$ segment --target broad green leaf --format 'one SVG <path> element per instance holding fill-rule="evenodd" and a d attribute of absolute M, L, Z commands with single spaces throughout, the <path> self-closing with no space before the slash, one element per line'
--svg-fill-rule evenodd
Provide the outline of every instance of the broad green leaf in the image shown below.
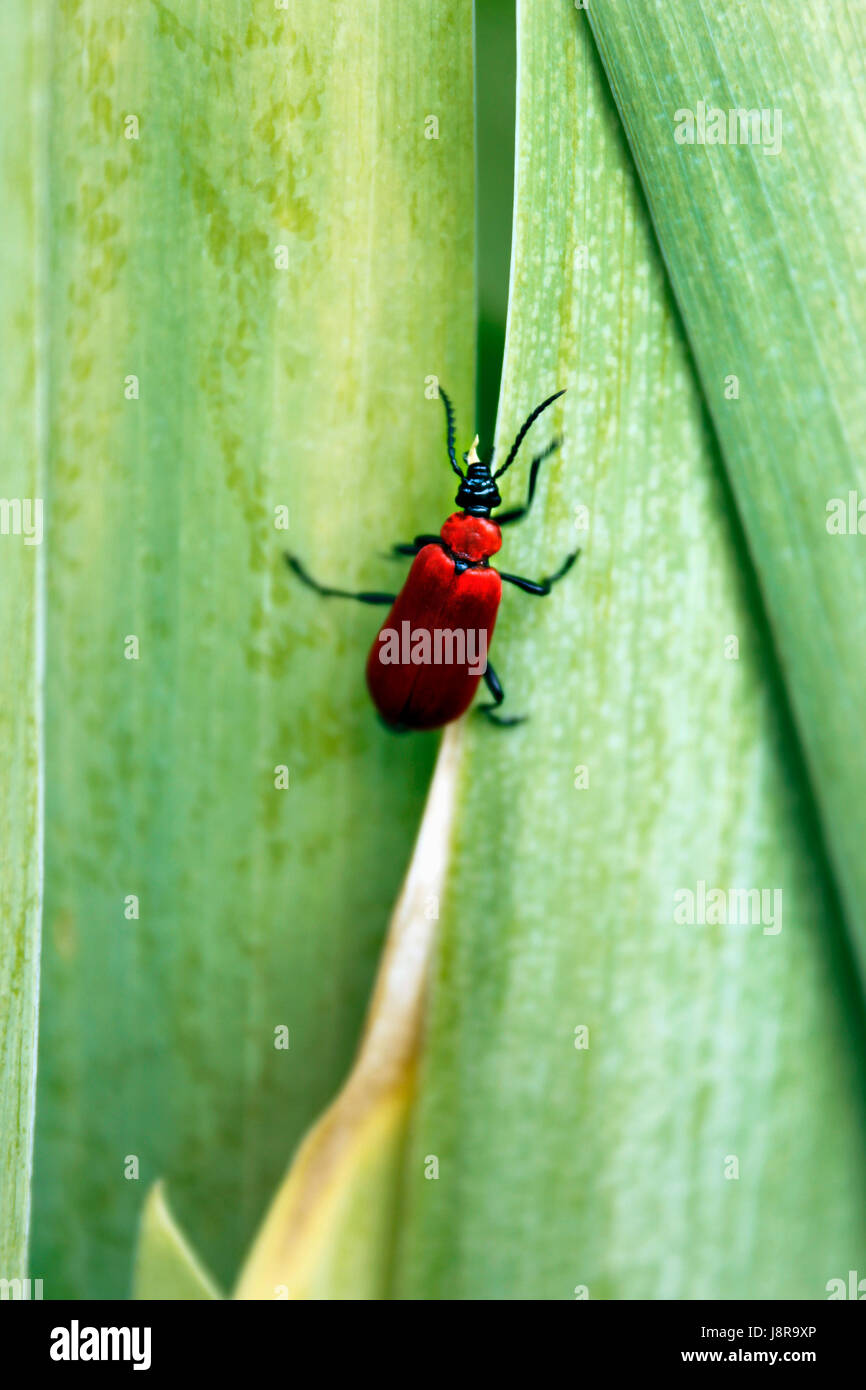
<path fill-rule="evenodd" d="M 452 861 L 444 887 L 430 1014 L 407 1162 L 393 1295 L 422 1298 L 825 1298 L 826 1281 L 858 1266 L 866 1237 L 863 1034 L 837 907 L 825 868 L 756 590 L 629 156 L 584 17 L 567 1 L 520 0 L 516 222 L 509 325 L 497 444 L 501 455 L 530 407 L 558 385 L 570 387 L 557 413 L 531 434 L 536 449 L 561 429 L 565 446 L 545 474 L 532 519 L 505 535 L 502 568 L 529 576 L 551 573 L 576 541 L 584 547 L 580 563 L 547 600 L 506 592 L 492 657 L 507 693 L 505 709 L 531 718 L 507 733 L 469 719 L 457 788 Z M 757 925 L 683 924 L 676 916 L 703 883 L 740 914 L 732 889 L 770 890 Z M 531 449 L 507 479 L 509 502 L 525 487 Z M 784 518 L 786 503 L 766 478 L 766 507 Z"/>
<path fill-rule="evenodd" d="M 858 527 L 866 533 L 866 260 L 864 256 L 866 127 L 862 111 L 866 71 L 866 13 L 862 5 L 792 6 L 784 0 L 724 0 L 711 6 L 680 0 L 660 5 L 620 0 L 588 9 L 636 159 L 754 560 L 862 961 L 866 961 L 866 799 L 863 795 L 862 705 L 866 674 L 866 552 Z M 704 137 L 725 136 L 725 143 L 700 143 L 699 103 L 704 103 Z M 695 143 L 677 143 L 688 134 L 688 112 L 693 114 Z"/>
<path fill-rule="evenodd" d="M 39 84 L 47 43 L 44 7 L 13 0 L 0 10 L 0 84 L 6 109 L 15 119 L 0 119 L 0 178 L 4 191 L 4 231 L 0 246 L 0 322 L 3 332 L 0 404 L 5 434 L 0 482 L 0 647 L 2 658 L 0 681 L 0 1137 L 0 1279 L 26 1278 L 32 1163 L 42 878 L 41 699 L 43 480 L 45 345 L 43 261 L 34 251 L 34 230 L 41 217 L 44 197 L 44 126 Z"/>
<path fill-rule="evenodd" d="M 138 1238 L 133 1285 L 133 1297 L 140 1300 L 199 1301 L 218 1300 L 222 1296 L 180 1229 L 169 1206 L 162 1182 L 153 1185 L 144 1206 Z"/>
<path fill-rule="evenodd" d="M 441 463 L 443 423 L 437 376 L 465 413 L 473 397 L 474 305 L 471 0 L 405 0 L 245 6 L 177 0 L 120 8 L 111 0 L 71 1 L 53 13 L 49 191 L 50 294 L 49 499 L 52 520 L 47 671 L 47 929 L 37 1161 L 36 1251 L 56 1296 L 117 1296 L 127 1292 L 133 1239 L 145 1189 L 163 1176 L 185 1232 L 220 1282 L 229 1286 L 293 1147 L 335 1091 L 351 1060 L 388 912 L 407 860 L 433 761 L 433 739 L 397 742 L 374 721 L 362 678 L 377 611 L 320 601 L 298 586 L 281 561 L 287 546 L 333 584 L 386 589 L 403 575 L 385 552 L 443 514 L 453 491 Z M 290 511 L 289 533 L 274 527 L 279 506 Z M 289 790 L 276 789 L 277 768 L 288 768 Z"/>
<path fill-rule="evenodd" d="M 239 1299 L 374 1299 L 388 1296 L 408 1117 L 413 1099 L 426 987 L 443 877 L 451 841 L 455 774 L 460 755 L 461 732 L 458 726 L 445 735 L 409 872 L 392 919 L 358 1057 L 340 1094 L 306 1138 L 274 1200 L 241 1275 L 236 1294 Z"/>

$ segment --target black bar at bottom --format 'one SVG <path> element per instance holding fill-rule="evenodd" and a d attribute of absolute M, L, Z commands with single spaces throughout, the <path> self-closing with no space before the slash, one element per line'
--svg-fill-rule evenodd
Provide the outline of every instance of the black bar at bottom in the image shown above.
<path fill-rule="evenodd" d="M 406 1310 L 392 1323 L 385 1305 L 383 1325 L 372 1307 L 365 1309 L 362 1336 L 335 1337 L 335 1319 L 352 1318 L 343 1304 L 322 1316 L 314 1305 L 293 1303 L 47 1302 L 3 1301 L 0 1305 L 4 1349 L 15 1352 L 15 1372 L 46 1372 L 51 1380 L 85 1375 L 91 1379 L 107 1366 L 114 1374 L 161 1375 L 195 1371 L 227 1377 L 235 1373 L 309 1377 L 309 1361 L 318 1355 L 330 1374 L 343 1349 L 356 1375 L 389 1369 L 399 1379 L 411 1372 L 412 1353 L 406 1354 Z M 825 1375 L 859 1366 L 866 1323 L 862 1309 L 840 1302 L 576 1302 L 544 1324 L 543 1343 L 538 1342 L 539 1303 L 522 1334 L 519 1305 L 508 1303 L 506 1336 L 491 1341 L 484 1314 L 474 1311 L 471 1332 L 479 1361 L 489 1366 L 500 1349 L 509 1356 L 521 1343 L 525 1354 L 534 1345 L 547 1365 L 556 1338 L 563 1336 L 562 1352 L 574 1369 L 664 1371 L 674 1368 L 807 1366 Z M 456 1356 L 465 1366 L 463 1355 L 451 1341 L 441 1311 L 420 1315 L 431 1319 L 429 1332 L 419 1349 L 424 1376 L 428 1380 L 438 1358 L 445 1374 L 454 1374 Z M 392 1327 L 399 1340 L 391 1352 L 384 1341 Z"/>

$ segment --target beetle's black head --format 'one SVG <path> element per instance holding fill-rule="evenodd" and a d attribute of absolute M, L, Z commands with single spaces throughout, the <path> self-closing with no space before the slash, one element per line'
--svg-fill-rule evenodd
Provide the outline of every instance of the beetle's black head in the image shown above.
<path fill-rule="evenodd" d="M 478 440 L 477 435 L 471 449 L 464 459 L 467 464 L 467 469 L 455 499 L 457 505 L 464 511 L 472 515 L 485 516 L 501 504 L 501 496 L 491 473 L 489 464 L 481 461 L 476 452 Z"/>

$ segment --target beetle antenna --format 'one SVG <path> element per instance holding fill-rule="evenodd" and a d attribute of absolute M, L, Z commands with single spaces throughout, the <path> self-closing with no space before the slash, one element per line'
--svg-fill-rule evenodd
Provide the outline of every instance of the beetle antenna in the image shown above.
<path fill-rule="evenodd" d="M 455 448 L 456 432 L 453 407 L 449 398 L 443 389 L 439 386 L 439 393 L 445 408 L 447 423 L 447 446 L 450 463 L 453 470 L 461 479 L 465 480 L 465 475 L 457 463 Z"/>
<path fill-rule="evenodd" d="M 509 453 L 503 465 L 493 473 L 494 479 L 499 478 L 509 467 L 513 462 L 527 433 L 531 426 L 541 413 L 565 392 L 565 388 L 555 393 L 546 399 L 531 412 L 520 429 Z"/>

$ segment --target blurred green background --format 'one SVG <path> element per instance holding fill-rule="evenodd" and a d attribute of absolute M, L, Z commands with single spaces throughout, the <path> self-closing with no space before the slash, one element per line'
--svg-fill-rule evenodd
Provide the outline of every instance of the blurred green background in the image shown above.
<path fill-rule="evenodd" d="M 507 320 L 513 208 L 516 61 L 514 0 L 479 0 L 476 9 L 476 40 L 479 59 L 476 78 L 478 287 L 477 427 L 482 437 L 482 447 L 490 448 L 495 430 Z"/>

